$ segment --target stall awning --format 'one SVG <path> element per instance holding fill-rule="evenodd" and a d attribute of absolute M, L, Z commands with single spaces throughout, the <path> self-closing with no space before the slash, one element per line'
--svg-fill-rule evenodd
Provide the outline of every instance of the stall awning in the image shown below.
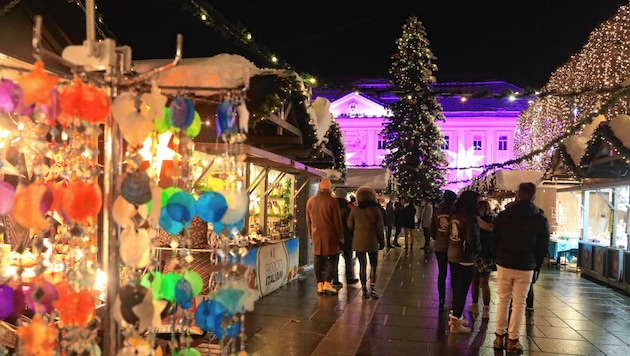
<path fill-rule="evenodd" d="M 463 190 L 472 190 L 482 194 L 492 195 L 494 194 L 515 193 L 518 189 L 518 184 L 525 182 L 531 182 L 537 185 L 541 183 L 543 175 L 543 172 L 527 170 L 499 170 L 484 178 L 476 180 L 476 182 L 462 189 Z"/>
<path fill-rule="evenodd" d="M 346 182 L 344 186 L 350 188 L 357 188 L 363 186 L 369 186 L 376 190 L 382 190 L 386 189 L 389 178 L 389 171 L 384 168 L 348 168 L 346 176 Z"/>
<path fill-rule="evenodd" d="M 237 147 L 238 154 L 244 154 L 247 162 L 260 166 L 278 170 L 293 174 L 303 174 L 318 177 L 326 177 L 326 173 L 318 169 L 306 165 L 302 163 L 280 155 L 249 145 L 241 145 Z M 197 143 L 195 146 L 195 151 L 211 155 L 220 155 L 227 152 L 229 148 L 228 145 L 220 143 Z"/>

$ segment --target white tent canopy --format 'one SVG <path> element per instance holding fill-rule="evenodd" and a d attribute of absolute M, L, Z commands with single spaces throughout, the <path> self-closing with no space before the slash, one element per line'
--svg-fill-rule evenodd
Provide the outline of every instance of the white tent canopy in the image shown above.
<path fill-rule="evenodd" d="M 363 186 L 369 186 L 378 191 L 386 189 L 389 178 L 389 171 L 384 168 L 348 168 L 346 176 L 346 182 L 345 187 L 352 188 L 357 188 Z"/>

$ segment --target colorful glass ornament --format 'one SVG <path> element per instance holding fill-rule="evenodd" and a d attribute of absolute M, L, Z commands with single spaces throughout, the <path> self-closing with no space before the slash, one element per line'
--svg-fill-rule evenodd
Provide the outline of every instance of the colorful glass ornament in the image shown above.
<path fill-rule="evenodd" d="M 53 310 L 53 305 L 59 298 L 58 292 L 55 286 L 49 282 L 45 281 L 32 286 L 28 288 L 25 294 L 26 303 L 30 309 L 40 313 L 48 313 Z"/>
<path fill-rule="evenodd" d="M 6 285 L 0 285 L 0 320 L 4 320 L 13 314 L 14 310 L 14 290 L 10 286 Z"/>
<path fill-rule="evenodd" d="M 119 239 L 120 245 L 119 250 L 121 259 L 125 265 L 136 268 L 145 268 L 150 262 L 151 244 L 151 240 L 146 229 L 139 229 L 127 228 L 122 231 Z"/>
<path fill-rule="evenodd" d="M 42 319 L 41 315 L 36 314 L 29 325 L 18 327 L 16 332 L 22 341 L 22 347 L 21 352 L 25 355 L 50 356 L 54 355 L 55 344 L 59 331 L 55 326 L 49 325 Z"/>
<path fill-rule="evenodd" d="M 248 205 L 248 198 L 247 194 L 245 190 L 223 190 L 218 192 L 223 195 L 227 202 L 228 208 L 226 212 L 220 221 L 222 224 L 227 225 L 234 224 L 241 220 L 245 215 L 247 211 Z"/>
<path fill-rule="evenodd" d="M 185 278 L 181 278 L 176 285 L 175 290 L 175 301 L 181 308 L 186 309 L 190 309 L 192 306 L 193 292 L 192 285 Z"/>
<path fill-rule="evenodd" d="M 51 208 L 53 198 L 52 193 L 46 184 L 40 182 L 36 182 L 26 186 L 24 186 L 17 190 L 14 202 L 13 215 L 18 223 L 25 228 L 42 230 L 48 228 L 50 225 L 44 214 Z"/>
<path fill-rule="evenodd" d="M 38 104 L 51 105 L 51 92 L 58 82 L 59 78 L 48 74 L 44 69 L 44 65 L 42 61 L 37 61 L 30 72 L 21 76 L 16 80 L 22 89 L 23 91 L 24 103 L 27 105 Z"/>
<path fill-rule="evenodd" d="M 84 85 L 80 78 L 76 77 L 72 80 L 72 84 L 66 87 L 59 95 L 59 103 L 62 113 L 68 116 L 73 117 L 78 114 L 80 105 L 81 105 L 82 93 Z"/>
<path fill-rule="evenodd" d="M 59 314 L 60 322 L 62 326 L 85 326 L 92 321 L 95 315 L 95 305 L 93 296 L 91 291 L 87 290 L 77 291 L 70 289 L 64 293 L 60 293 L 59 300 L 53 305 Z"/>
<path fill-rule="evenodd" d="M 192 288 L 193 295 L 196 296 L 200 294 L 203 288 L 204 281 L 200 274 L 190 269 L 189 269 L 184 272 L 183 278 L 189 282 Z"/>
<path fill-rule="evenodd" d="M 96 124 L 105 123 L 106 119 L 110 112 L 110 99 L 106 92 L 91 85 L 87 85 L 83 88 L 80 105 L 78 109 L 78 113 L 82 119 L 88 122 Z"/>
<path fill-rule="evenodd" d="M 195 207 L 196 203 L 194 196 L 187 192 L 183 191 L 179 191 L 172 195 L 168 200 L 165 207 L 167 212 L 172 220 L 180 222 L 186 227 L 190 224 L 196 213 Z"/>
<path fill-rule="evenodd" d="M 123 319 L 129 324 L 134 325 L 139 321 L 138 316 L 133 312 L 132 308 L 142 302 L 145 296 L 148 292 L 148 290 L 141 286 L 126 285 L 120 288 L 118 296 L 120 300 L 120 312 Z"/>
<path fill-rule="evenodd" d="M 163 276 L 161 288 L 162 294 L 165 300 L 167 300 L 171 302 L 175 302 L 175 292 L 176 286 L 179 281 L 182 277 L 182 276 L 176 273 L 171 272 Z"/>
<path fill-rule="evenodd" d="M 0 110 L 1 110 L 7 113 L 13 112 L 17 105 L 16 98 L 15 94 L 17 86 L 12 80 L 6 79 L 0 79 Z"/>
<path fill-rule="evenodd" d="M 194 139 L 201 131 L 202 125 L 202 121 L 200 116 L 198 112 L 195 111 L 194 114 L 193 120 L 190 126 L 186 129 L 185 133 L 188 138 Z"/>
<path fill-rule="evenodd" d="M 0 199 L 0 214 L 5 216 L 10 214 L 13 210 L 13 206 L 16 194 L 15 188 L 10 184 L 4 181 L 0 181 L 0 195 L 3 199 Z"/>
<path fill-rule="evenodd" d="M 196 211 L 200 219 L 206 222 L 213 222 L 220 221 L 225 214 L 228 208 L 228 204 L 225 198 L 222 194 L 215 192 L 203 192 L 199 197 L 196 204 Z"/>
<path fill-rule="evenodd" d="M 181 129 L 185 130 L 192 124 L 194 117 L 194 105 L 190 99 L 180 96 L 176 96 L 171 103 L 169 109 L 169 118 L 172 126 Z"/>
<path fill-rule="evenodd" d="M 91 218 L 95 217 L 100 211 L 102 207 L 102 192 L 100 186 L 95 183 L 89 183 L 78 179 L 70 180 L 61 201 L 61 208 L 66 216 L 71 220 L 77 222 L 86 222 Z"/>
<path fill-rule="evenodd" d="M 148 203 L 151 199 L 151 179 L 145 171 L 135 170 L 135 171 L 126 173 L 122 179 L 121 188 L 121 195 L 129 202 L 136 205 L 140 205 Z"/>

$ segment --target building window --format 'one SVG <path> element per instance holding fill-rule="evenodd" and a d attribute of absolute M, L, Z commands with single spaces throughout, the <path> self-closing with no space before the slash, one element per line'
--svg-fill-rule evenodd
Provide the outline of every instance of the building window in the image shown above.
<path fill-rule="evenodd" d="M 476 135 L 474 136 L 473 137 L 473 142 L 474 150 L 482 150 L 482 136 L 480 135 Z"/>
<path fill-rule="evenodd" d="M 387 149 L 385 147 L 385 141 L 383 140 L 378 140 L 377 144 L 377 148 L 381 150 Z"/>
<path fill-rule="evenodd" d="M 501 151 L 507 151 L 507 146 L 508 144 L 506 135 L 501 135 L 499 136 L 498 145 L 498 150 Z"/>
<path fill-rule="evenodd" d="M 444 136 L 444 140 L 445 144 L 442 147 L 443 150 L 448 150 L 449 148 L 450 141 L 450 137 L 447 135 Z"/>

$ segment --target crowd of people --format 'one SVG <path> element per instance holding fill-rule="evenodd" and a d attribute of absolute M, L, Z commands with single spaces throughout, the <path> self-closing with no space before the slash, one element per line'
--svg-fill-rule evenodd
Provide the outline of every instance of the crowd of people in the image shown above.
<path fill-rule="evenodd" d="M 345 280 L 347 284 L 361 283 L 363 299 L 379 299 L 375 286 L 377 276 L 378 250 L 403 247 L 398 241 L 402 232 L 405 249 L 414 249 L 414 231 L 422 231 L 423 248 L 428 254 L 432 249 L 438 265 L 437 287 L 440 312 L 449 310 L 448 321 L 450 333 L 470 333 L 469 322 L 463 315 L 469 291 L 473 300 L 467 311 L 476 318 L 480 313 L 482 319 L 490 319 L 489 307 L 491 300 L 489 277 L 493 271 L 497 271 L 497 306 L 494 347 L 512 352 L 523 352 L 519 339 L 520 322 L 533 311 L 533 287 L 546 254 L 550 235 L 548 222 L 542 211 L 533 203 L 537 187 L 530 182 L 520 184 L 514 202 L 507 205 L 504 211 L 495 214 L 489 203 L 473 191 L 463 191 L 459 195 L 449 190 L 444 191 L 442 200 L 435 205 L 430 201 L 415 202 L 404 197 L 390 198 L 387 204 L 371 187 L 360 187 L 355 193 L 353 200 L 349 200 L 348 192 L 342 188 L 332 189 L 331 181 L 325 178 L 320 183 L 317 194 L 308 200 L 306 208 L 307 223 L 314 256 L 314 271 L 318 283 L 317 294 L 336 295 L 342 284 L 339 278 L 338 264 L 340 253 L 345 261 Z M 446 279 L 450 271 L 451 307 L 446 306 Z M 359 262 L 359 278 L 356 279 L 353 254 Z M 480 296 L 482 302 L 481 314 L 479 308 Z"/>

